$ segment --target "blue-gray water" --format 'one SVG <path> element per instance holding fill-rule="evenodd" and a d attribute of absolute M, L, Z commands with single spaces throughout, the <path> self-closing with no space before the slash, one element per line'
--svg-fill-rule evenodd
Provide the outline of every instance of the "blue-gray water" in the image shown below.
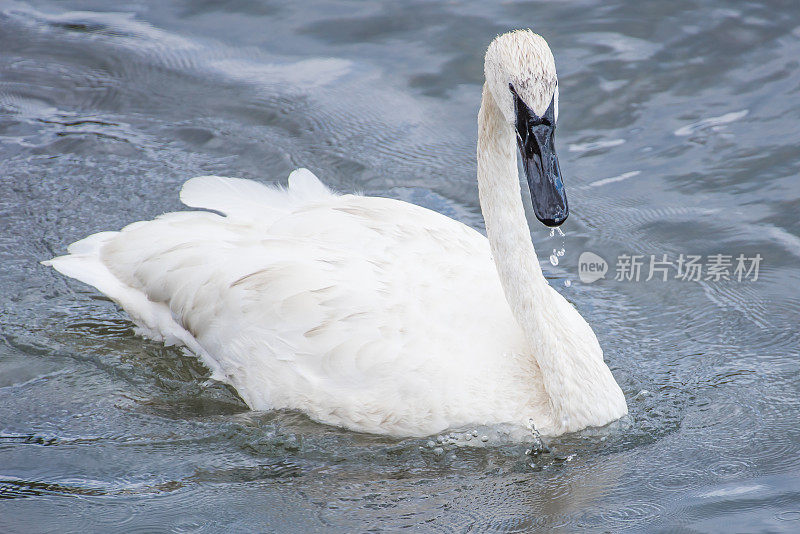
<path fill-rule="evenodd" d="M 800 532 L 800 202 L 798 128 L 800 117 L 800 4 L 710 1 L 406 2 L 141 1 L 128 3 L 71 0 L 0 3 L 0 532 L 103 531 L 396 531 L 407 526 L 421 531 Z M 552 452 L 531 460 L 522 444 L 460 449 L 437 456 L 424 440 L 397 440 L 361 435 L 316 424 L 297 414 L 248 412 L 232 390 L 204 383 L 208 373 L 193 359 L 135 336 L 124 314 L 93 290 L 37 264 L 83 236 L 179 208 L 177 192 L 186 178 L 213 173 L 280 182 L 295 166 L 307 166 L 340 191 L 356 190 L 418 202 L 481 229 L 475 178 L 474 152 L 483 52 L 496 33 L 529 25 L 550 41 L 560 73 L 560 115 L 557 144 L 572 211 L 561 239 L 532 224 L 534 241 L 549 279 L 592 323 L 630 406 L 630 418 L 610 429 L 549 440 Z M 646 279 L 650 254 L 675 260 L 682 254 L 763 256 L 757 280 L 701 281 Z M 592 250 L 611 264 L 605 279 L 587 285 L 578 279 L 578 255 Z M 640 281 L 615 281 L 617 258 L 626 253 L 646 256 Z M 555 267 L 546 258 L 563 245 L 567 251 Z"/>

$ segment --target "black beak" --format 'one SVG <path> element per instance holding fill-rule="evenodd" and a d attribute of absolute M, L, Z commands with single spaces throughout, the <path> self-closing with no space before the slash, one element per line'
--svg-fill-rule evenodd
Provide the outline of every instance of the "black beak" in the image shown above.
<path fill-rule="evenodd" d="M 517 94 L 512 85 L 509 85 L 514 97 L 516 121 L 517 140 L 531 195 L 534 212 L 539 221 L 550 227 L 560 226 L 568 217 L 568 205 L 554 143 L 555 124 L 554 107 L 554 97 L 543 116 L 537 116 Z"/>

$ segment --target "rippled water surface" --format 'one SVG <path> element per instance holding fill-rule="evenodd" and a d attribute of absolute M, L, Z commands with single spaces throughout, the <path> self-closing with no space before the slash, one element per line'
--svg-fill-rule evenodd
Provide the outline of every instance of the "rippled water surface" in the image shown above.
<path fill-rule="evenodd" d="M 262 2 L 246 0 L 120 3 L 72 0 L 0 3 L 0 531 L 395 531 L 408 526 L 423 531 L 800 532 L 800 201 L 798 131 L 800 120 L 800 4 L 707 1 L 439 2 Z M 473 160 L 484 49 L 495 33 L 529 25 L 547 37 L 556 56 L 561 90 L 558 147 L 572 211 L 561 238 L 534 224 L 532 235 L 548 278 L 592 323 L 630 406 L 630 418 L 609 428 L 548 440 L 551 452 L 531 458 L 524 444 L 466 448 L 361 435 L 317 424 L 298 414 L 249 412 L 233 390 L 206 382 L 208 372 L 192 358 L 136 337 L 124 314 L 97 292 L 38 264 L 86 235 L 179 208 L 177 193 L 182 182 L 195 175 L 216 173 L 278 183 L 296 166 L 307 166 L 336 189 L 389 196 L 425 205 L 481 229 Z M 650 254 L 675 259 L 681 254 L 763 256 L 757 280 L 645 280 Z M 578 255 L 591 250 L 610 262 L 606 278 L 587 285 L 578 278 Z M 646 256 L 640 282 L 614 280 L 617 258 L 626 253 Z"/>

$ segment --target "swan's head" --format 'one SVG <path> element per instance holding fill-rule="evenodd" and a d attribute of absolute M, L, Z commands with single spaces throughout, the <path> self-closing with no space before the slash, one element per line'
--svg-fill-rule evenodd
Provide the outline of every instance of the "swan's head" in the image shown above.
<path fill-rule="evenodd" d="M 485 59 L 485 74 L 487 85 L 504 118 L 516 131 L 518 144 L 531 194 L 534 211 L 538 219 L 547 226 L 560 226 L 568 217 L 568 205 L 554 143 L 554 136 L 558 112 L 558 85 L 554 59 L 551 50 L 543 38 L 529 30 L 518 30 L 498 36 L 489 46 Z"/>

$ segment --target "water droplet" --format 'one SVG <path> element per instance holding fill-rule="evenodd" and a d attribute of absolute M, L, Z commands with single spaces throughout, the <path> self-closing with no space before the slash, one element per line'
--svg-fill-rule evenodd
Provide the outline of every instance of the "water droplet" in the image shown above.
<path fill-rule="evenodd" d="M 488 438 L 489 439 L 487 435 L 483 435 L 481 438 L 481 441 L 485 443 L 486 442 L 488 442 Z"/>
<path fill-rule="evenodd" d="M 550 257 L 550 262 L 553 266 L 557 266 L 559 262 L 558 257 L 554 254 L 553 253 Z"/>
<path fill-rule="evenodd" d="M 565 254 L 565 249 L 566 248 L 562 247 L 556 251 L 557 256 L 561 257 L 562 256 Z"/>
<path fill-rule="evenodd" d="M 465 436 L 464 436 L 466 441 L 470 441 L 471 440 L 473 436 L 470 434 L 465 434 Z"/>
<path fill-rule="evenodd" d="M 444 454 L 444 450 L 442 447 L 438 447 L 434 449 L 433 452 L 436 456 L 440 456 Z"/>
<path fill-rule="evenodd" d="M 565 280 L 564 282 L 564 286 L 566 287 L 570 287 L 571 285 L 571 281 L 569 280 Z"/>
<path fill-rule="evenodd" d="M 477 430 L 473 430 L 472 432 L 472 436 L 475 437 L 479 436 L 478 435 L 478 431 Z"/>
<path fill-rule="evenodd" d="M 435 442 L 432 440 L 428 440 L 426 444 L 428 448 L 434 448 L 435 446 Z"/>
<path fill-rule="evenodd" d="M 562 231 L 560 227 L 557 227 L 554 229 L 558 231 L 559 236 L 564 237 L 566 234 Z M 551 230 L 551 236 L 552 234 L 552 228 Z"/>
<path fill-rule="evenodd" d="M 551 228 L 550 231 L 549 237 L 554 237 L 555 233 L 555 228 Z"/>

